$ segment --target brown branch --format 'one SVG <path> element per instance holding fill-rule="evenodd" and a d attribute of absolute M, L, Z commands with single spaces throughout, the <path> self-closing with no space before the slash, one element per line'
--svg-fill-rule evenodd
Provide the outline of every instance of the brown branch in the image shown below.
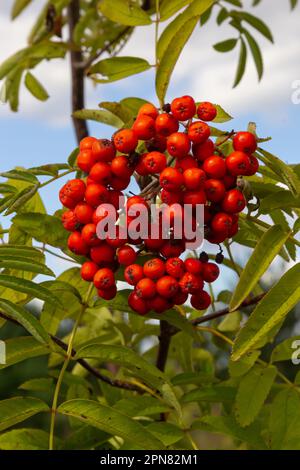
<path fill-rule="evenodd" d="M 112 379 L 100 373 L 95 367 L 91 366 L 88 362 L 83 359 L 74 359 L 75 354 L 76 356 L 76 351 L 72 348 L 72 358 L 84 368 L 91 374 L 100 380 L 114 387 L 121 388 L 126 390 L 135 391 L 141 394 L 145 393 L 145 390 L 131 383 L 123 381 L 116 379 Z M 50 334 L 51 339 L 66 352 L 69 346 L 59 338 L 54 335 Z M 0 317 L 13 323 L 19 326 L 23 326 L 16 320 L 11 318 L 4 313 L 0 312 Z"/>
<path fill-rule="evenodd" d="M 71 64 L 71 84 L 72 92 L 71 90 L 72 113 L 83 108 L 84 108 L 84 70 L 75 66 L 76 64 L 82 62 L 82 51 L 71 48 L 70 52 Z M 74 29 L 80 17 L 80 0 L 71 0 L 71 1 L 68 7 L 67 14 L 69 29 L 69 36 L 70 42 L 72 45 Z M 88 136 L 88 129 L 86 121 L 81 119 L 78 119 L 72 116 L 72 118 L 76 136 L 78 143 L 85 137 Z"/>
<path fill-rule="evenodd" d="M 158 356 L 157 354 L 156 366 L 159 370 L 164 371 L 167 359 L 170 344 L 173 328 L 167 321 L 161 319 L 160 324 L 160 334 L 158 338 L 159 339 Z"/>

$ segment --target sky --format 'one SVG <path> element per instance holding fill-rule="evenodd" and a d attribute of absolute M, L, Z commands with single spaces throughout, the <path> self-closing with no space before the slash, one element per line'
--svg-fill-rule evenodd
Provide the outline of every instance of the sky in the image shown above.
<path fill-rule="evenodd" d="M 249 28 L 261 45 L 264 57 L 265 71 L 262 81 L 258 83 L 256 71 L 252 60 L 249 56 L 246 75 L 239 87 L 232 89 L 239 50 L 224 54 L 214 51 L 211 45 L 234 36 L 230 26 L 217 26 L 213 18 L 204 28 L 197 27 L 174 70 L 166 101 L 185 94 L 190 94 L 197 100 L 208 100 L 219 104 L 235 118 L 223 128 L 240 130 L 245 129 L 249 121 L 256 122 L 260 137 L 272 136 L 273 140 L 264 147 L 289 163 L 299 163 L 299 145 L 300 105 L 293 103 L 294 86 L 300 87 L 300 60 L 300 5 L 291 13 L 288 0 L 276 0 L 276 9 L 274 0 L 263 0 L 255 9 L 251 8 L 252 1 L 245 0 L 248 10 L 265 20 L 272 30 L 275 41 L 275 46 Z M 20 111 L 13 114 L 5 104 L 0 105 L 1 172 L 16 166 L 34 166 L 52 162 L 64 162 L 76 144 L 70 118 L 70 86 L 68 61 L 56 60 L 38 66 L 33 72 L 46 88 L 51 98 L 44 103 L 35 100 L 22 85 L 20 99 Z M 114 83 L 97 86 L 88 83 L 86 93 L 86 108 L 96 108 L 101 101 L 115 101 L 130 96 L 138 96 L 156 103 L 153 72 L 151 71 Z M 1 0 L 0 11 L 0 63 L 10 55 L 25 46 L 28 32 L 44 2 L 36 0 L 14 22 L 10 22 L 10 10 L 13 0 Z M 138 27 L 121 54 L 146 58 L 153 63 L 154 49 L 154 29 L 148 27 Z M 47 187 L 42 194 L 48 208 L 52 212 L 59 207 L 57 194 L 61 182 Z M 89 125 L 92 134 L 98 137 L 108 137 L 113 129 L 106 126 L 93 123 Z"/>

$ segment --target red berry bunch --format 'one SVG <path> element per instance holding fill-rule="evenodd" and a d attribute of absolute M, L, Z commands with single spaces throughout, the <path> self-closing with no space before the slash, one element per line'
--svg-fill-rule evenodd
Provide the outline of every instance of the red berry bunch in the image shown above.
<path fill-rule="evenodd" d="M 175 305 L 186 303 L 189 295 L 192 306 L 197 309 L 206 309 L 211 301 L 209 294 L 203 290 L 204 282 L 214 282 L 219 274 L 218 265 L 209 262 L 207 255 L 202 253 L 199 259 L 189 258 L 184 261 L 179 258 L 185 252 L 188 241 L 183 234 L 180 238 L 176 237 L 175 226 L 184 222 L 196 229 L 198 224 L 193 211 L 189 216 L 182 210 L 187 203 L 195 210 L 198 205 L 204 205 L 204 227 L 205 239 L 217 245 L 238 233 L 238 215 L 245 207 L 247 202 L 242 192 L 237 186 L 237 178 L 254 175 L 259 169 L 258 161 L 254 155 L 257 145 L 255 136 L 249 132 L 240 132 L 232 134 L 233 151 L 225 157 L 211 137 L 211 130 L 207 122 L 214 120 L 218 109 L 210 102 L 195 103 L 192 97 L 184 96 L 175 99 L 160 110 L 148 102 L 141 107 L 131 128 L 122 129 L 114 133 L 111 140 L 86 137 L 80 143 L 77 165 L 83 173 L 82 177 L 68 181 L 60 190 L 60 202 L 67 208 L 62 217 L 63 226 L 69 231 L 68 248 L 76 254 L 87 257 L 81 268 L 82 279 L 94 283 L 100 297 L 110 301 L 117 293 L 115 274 L 120 267 L 124 267 L 124 280 L 134 288 L 128 299 L 129 306 L 140 314 L 145 315 L 151 310 L 161 313 Z M 146 235 L 132 236 L 118 223 L 115 235 L 108 234 L 99 239 L 96 226 L 108 216 L 107 203 L 112 206 L 118 222 L 120 211 L 124 212 L 127 224 L 137 222 L 137 213 L 131 210 L 136 207 L 146 211 L 148 231 Z M 128 187 L 133 175 L 152 179 L 151 186 L 139 195 L 125 198 L 124 192 Z M 164 209 L 159 220 L 154 222 L 150 213 L 150 203 L 164 202 Z M 139 252 L 151 253 L 152 257 L 142 265 L 139 261 Z M 162 228 L 164 219 L 169 221 L 170 231 L 166 234 Z M 222 253 L 215 258 L 218 263 L 222 262 Z"/>

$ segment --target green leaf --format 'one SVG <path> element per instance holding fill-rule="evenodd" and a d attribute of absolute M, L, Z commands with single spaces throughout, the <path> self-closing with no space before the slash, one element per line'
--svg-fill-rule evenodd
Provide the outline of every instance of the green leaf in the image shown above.
<path fill-rule="evenodd" d="M 163 0 L 162 4 L 161 4 L 159 9 L 160 17 L 160 21 L 164 21 L 168 19 L 176 13 L 176 12 L 180 10 L 185 6 L 191 3 L 192 3 L 193 0 Z"/>
<path fill-rule="evenodd" d="M 297 5 L 298 3 L 298 0 L 290 0 L 291 7 L 292 11 Z"/>
<path fill-rule="evenodd" d="M 52 378 L 34 378 L 36 379 L 31 379 L 26 381 L 19 386 L 18 388 L 22 390 L 38 391 L 49 392 L 54 385 L 54 382 Z"/>
<path fill-rule="evenodd" d="M 18 363 L 30 358 L 37 357 L 44 355 L 48 355 L 50 351 L 48 347 L 44 344 L 42 344 L 32 337 L 28 336 L 21 336 L 5 340 L 6 352 L 6 364 L 0 364 L 0 370 L 4 369 Z"/>
<path fill-rule="evenodd" d="M 116 128 L 119 128 L 123 126 L 123 122 L 117 117 L 110 112 L 106 110 L 83 109 L 81 110 L 76 111 L 71 115 L 74 117 L 78 119 L 91 120 L 103 123 Z"/>
<path fill-rule="evenodd" d="M 102 430 L 114 436 L 118 436 L 131 443 L 137 448 L 148 450 L 156 449 L 155 450 L 163 449 L 163 446 L 160 441 L 138 422 L 111 407 L 105 406 L 93 401 L 80 399 L 75 399 L 64 403 L 58 407 L 58 412 L 60 413 L 77 418 L 83 422 Z"/>
<path fill-rule="evenodd" d="M 41 101 L 46 101 L 49 97 L 48 93 L 47 92 L 43 86 L 34 76 L 31 72 L 27 72 L 25 78 L 25 85 L 26 87 L 34 97 Z"/>
<path fill-rule="evenodd" d="M 11 71 L 7 77 L 6 82 L 6 98 L 10 105 L 11 110 L 15 112 L 18 111 L 19 103 L 19 94 L 21 81 L 23 73 L 23 68 L 19 67 L 17 67 Z"/>
<path fill-rule="evenodd" d="M 300 347 L 300 336 L 294 336 L 292 337 L 287 339 L 278 344 L 272 351 L 271 360 L 272 363 L 276 362 L 285 361 L 291 361 L 293 353 L 295 352 L 295 342 L 298 342 L 298 347 Z"/>
<path fill-rule="evenodd" d="M 257 244 L 244 269 L 243 270 L 238 283 L 232 296 L 230 304 L 230 310 L 236 310 L 253 289 L 282 247 L 290 235 L 282 229 L 280 225 L 274 225 L 267 230 Z"/>
<path fill-rule="evenodd" d="M 128 122 L 133 116 L 132 112 L 120 102 L 121 103 L 115 102 L 101 102 L 100 104 L 99 102 L 99 107 L 103 108 L 109 111 L 114 115 L 116 116 L 124 123 Z"/>
<path fill-rule="evenodd" d="M 13 290 L 24 293 L 28 295 L 33 298 L 37 298 L 48 302 L 54 305 L 60 305 L 60 301 L 58 297 L 57 297 L 44 287 L 29 280 L 8 275 L 4 274 L 0 274 L 0 285 Z"/>
<path fill-rule="evenodd" d="M 247 57 L 247 50 L 246 45 L 243 39 L 241 39 L 240 42 L 240 51 L 238 65 L 235 79 L 233 87 L 234 88 L 239 84 L 244 75 L 246 67 Z"/>
<path fill-rule="evenodd" d="M 186 372 L 177 375 L 172 378 L 172 384 L 175 386 L 187 385 L 188 384 L 201 385 L 215 382 L 216 380 L 212 374 L 208 372 Z"/>
<path fill-rule="evenodd" d="M 184 433 L 179 427 L 172 423 L 164 422 L 154 422 L 147 425 L 146 429 L 159 439 L 165 446 L 170 446 L 174 444 L 185 437 Z"/>
<path fill-rule="evenodd" d="M 41 412 L 50 410 L 46 403 L 45 403 L 38 399 L 29 397 L 25 398 L 21 397 L 12 398 L 0 401 L 0 431 L 4 430 L 24 420 Z"/>
<path fill-rule="evenodd" d="M 4 183 L 2 184 L 0 184 L 0 193 L 3 194 L 12 194 L 16 193 L 16 188 L 14 186 Z"/>
<path fill-rule="evenodd" d="M 70 167 L 74 167 L 76 164 L 76 160 L 79 153 L 79 147 L 76 147 L 70 154 L 67 159 L 68 164 Z"/>
<path fill-rule="evenodd" d="M 261 353 L 259 350 L 252 350 L 254 351 L 250 351 L 237 362 L 232 362 L 234 361 L 230 360 L 228 365 L 230 376 L 233 378 L 240 377 L 246 374 L 254 365 Z"/>
<path fill-rule="evenodd" d="M 273 42 L 273 37 L 271 32 L 268 26 L 259 18 L 247 12 L 242 12 L 238 11 L 240 12 L 232 12 L 232 16 L 236 17 L 245 21 L 258 31 L 271 42 Z"/>
<path fill-rule="evenodd" d="M 298 263 L 283 275 L 277 283 L 266 295 L 256 307 L 245 325 L 240 331 L 236 339 L 233 347 L 232 360 L 237 361 L 250 350 L 255 349 L 256 345 L 261 342 L 272 329 L 281 322 L 297 303 L 300 299 L 300 264 Z"/>
<path fill-rule="evenodd" d="M 138 112 L 142 105 L 149 103 L 149 101 L 147 101 L 141 98 L 135 97 L 127 97 L 129 98 L 125 98 L 120 101 L 120 105 L 123 106 L 128 109 L 131 113 L 134 118 L 138 113 Z"/>
<path fill-rule="evenodd" d="M 42 430 L 38 429 L 26 428 L 16 429 L 12 430 L 0 435 L 0 450 L 48 450 L 49 440 L 49 434 Z"/>
<path fill-rule="evenodd" d="M 13 196 L 9 205 L 4 215 L 6 216 L 18 211 L 21 208 L 36 194 L 39 188 L 39 184 L 35 184 L 37 185 L 30 185 L 26 187 Z"/>
<path fill-rule="evenodd" d="M 124 57 L 115 57 L 101 60 L 93 65 L 89 70 L 89 74 L 93 75 L 93 79 L 98 83 L 107 83 L 119 80 L 129 76 L 137 74 L 145 71 L 150 69 L 151 65 L 144 59 L 136 57 L 122 56 Z M 103 78 L 94 77 L 94 74 L 100 74 Z"/>
<path fill-rule="evenodd" d="M 182 398 L 182 403 L 199 402 L 213 402 L 211 403 L 233 402 L 235 398 L 236 392 L 236 388 L 227 386 L 217 385 L 209 387 L 203 387 L 189 391 Z"/>
<path fill-rule="evenodd" d="M 36 177 L 28 171 L 21 169 L 16 169 L 5 172 L 0 173 L 0 176 L 10 179 L 25 181 L 29 183 L 33 183 L 34 184 L 38 183 L 38 181 Z"/>
<path fill-rule="evenodd" d="M 11 14 L 11 19 L 13 20 L 18 16 L 19 16 L 24 9 L 30 4 L 32 0 L 15 0 L 12 7 Z"/>
<path fill-rule="evenodd" d="M 235 408 L 235 416 L 240 425 L 243 427 L 247 426 L 253 422 L 257 416 L 269 393 L 276 376 L 276 368 L 273 366 L 263 367 L 259 365 L 256 365 L 241 379 L 236 397 Z"/>
<path fill-rule="evenodd" d="M 42 343 L 49 343 L 49 335 L 34 315 L 29 312 L 20 306 L 14 304 L 8 300 L 2 299 L 0 297 L 0 310 L 6 314 L 10 318 L 17 321 L 19 323 L 38 341 Z"/>
<path fill-rule="evenodd" d="M 60 219 L 54 216 L 52 216 L 35 212 L 27 212 L 29 213 L 19 214 L 13 218 L 13 222 L 18 228 L 37 240 L 55 247 L 61 248 L 65 248 L 68 235 L 63 227 Z"/>
<path fill-rule="evenodd" d="M 147 25 L 152 23 L 151 19 L 145 11 L 141 7 L 129 0 L 114 0 L 113 6 L 112 8 L 111 0 L 100 0 L 98 7 L 101 13 L 108 18 L 114 22 L 130 26 Z"/>
<path fill-rule="evenodd" d="M 38 258 L 39 262 L 43 257 L 43 255 L 40 250 L 37 249 L 29 246 L 22 245 L 4 244 L 0 244 L 0 257 L 5 258 L 7 255 L 7 257 L 11 256 L 15 257 L 28 258 L 32 259 L 33 257 Z"/>
<path fill-rule="evenodd" d="M 279 176 L 280 180 L 287 185 L 294 195 L 294 196 L 298 196 L 300 193 L 300 180 L 295 172 L 292 167 L 284 163 L 282 160 L 263 149 L 260 148 L 258 149 L 259 153 L 258 158 L 264 162 L 267 166 L 271 168 L 271 170 Z"/>
<path fill-rule="evenodd" d="M 259 80 L 261 80 L 263 73 L 264 68 L 263 67 L 263 58 L 258 44 L 254 38 L 248 31 L 244 30 L 244 34 L 246 38 L 252 54 L 256 67 L 258 75 Z"/>
<path fill-rule="evenodd" d="M 232 38 L 232 39 L 225 40 L 221 42 L 214 44 L 214 46 L 213 46 L 216 51 L 223 53 L 228 52 L 234 49 L 237 43 L 237 39 L 236 38 Z"/>
<path fill-rule="evenodd" d="M 192 33 L 197 23 L 200 16 L 214 3 L 213 0 L 194 0 L 190 6 L 182 13 L 175 18 L 168 26 L 160 37 L 157 48 L 157 55 L 159 59 L 159 65 L 156 76 L 156 92 L 160 102 L 163 102 L 167 90 L 171 75 L 181 52 Z"/>
<path fill-rule="evenodd" d="M 114 409 L 115 409 L 131 417 L 142 416 L 149 416 L 170 411 L 170 407 L 166 405 L 156 398 L 149 396 L 140 396 L 136 395 L 133 401 L 131 398 L 124 398 L 120 400 L 114 405 Z"/>
<path fill-rule="evenodd" d="M 199 420 L 195 421 L 192 426 L 192 429 L 198 429 L 215 433 L 220 433 L 226 435 L 232 436 L 234 439 L 238 439 L 239 441 L 246 442 L 256 450 L 261 449 L 266 449 L 266 445 L 260 435 L 260 429 L 255 423 L 249 426 L 245 429 L 239 426 L 233 418 L 229 416 L 214 416 L 205 416 Z"/>
<path fill-rule="evenodd" d="M 233 119 L 233 117 L 223 109 L 220 105 L 216 104 L 215 105 L 215 106 L 217 110 L 217 115 L 213 121 L 213 122 L 218 123 L 222 123 L 227 122 Z"/>
<path fill-rule="evenodd" d="M 300 195 L 296 197 L 289 191 L 285 190 L 282 190 L 275 193 L 270 194 L 261 200 L 260 207 L 260 213 L 267 214 L 274 210 L 279 209 L 300 208 Z"/>
<path fill-rule="evenodd" d="M 270 409 L 269 434 L 270 448 L 276 450 L 300 450 L 300 396 L 297 390 L 290 387 L 289 388 L 278 393 L 273 402 Z"/>

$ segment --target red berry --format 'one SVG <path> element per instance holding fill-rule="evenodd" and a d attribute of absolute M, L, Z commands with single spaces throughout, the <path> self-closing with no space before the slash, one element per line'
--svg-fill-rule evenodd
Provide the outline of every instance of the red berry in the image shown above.
<path fill-rule="evenodd" d="M 180 132 L 175 132 L 168 137 L 167 142 L 167 147 L 168 153 L 172 156 L 180 159 L 186 156 L 189 152 L 191 143 L 189 138 L 186 133 Z"/>
<path fill-rule="evenodd" d="M 101 221 L 107 217 L 109 218 L 110 216 L 110 212 L 102 205 L 100 205 L 93 213 L 92 222 L 96 225 Z M 114 212 L 112 211 L 113 212 L 112 216 L 116 218 L 115 219 L 117 218 L 117 213 L 115 210 Z"/>
<path fill-rule="evenodd" d="M 205 192 L 202 190 L 198 190 L 194 191 L 188 191 L 184 192 L 184 204 L 190 204 L 194 207 L 199 204 L 205 204 L 207 199 L 206 196 Z"/>
<path fill-rule="evenodd" d="M 119 152 L 126 153 L 130 153 L 134 151 L 138 143 L 138 139 L 134 131 L 130 129 L 123 129 L 121 130 L 116 132 L 113 137 L 113 141 L 116 148 Z"/>
<path fill-rule="evenodd" d="M 170 308 L 170 304 L 167 299 L 161 296 L 157 295 L 155 297 L 150 300 L 149 305 L 151 309 L 155 312 L 159 314 L 164 312 Z"/>
<path fill-rule="evenodd" d="M 95 275 L 99 268 L 97 264 L 91 261 L 87 261 L 83 263 L 81 269 L 81 277 L 86 281 L 92 282 Z"/>
<path fill-rule="evenodd" d="M 160 176 L 160 184 L 162 188 L 166 190 L 172 192 L 178 192 L 183 184 L 183 177 L 180 171 L 176 169 L 171 167 L 166 167 L 162 172 Z"/>
<path fill-rule="evenodd" d="M 217 265 L 214 263 L 209 262 L 203 264 L 202 276 L 204 281 L 211 283 L 215 281 L 219 276 L 220 271 L 218 265 Z"/>
<path fill-rule="evenodd" d="M 148 140 L 152 138 L 154 136 L 155 132 L 155 120 L 151 117 L 144 114 L 142 114 L 136 119 L 132 127 L 132 129 L 139 141 L 140 140 Z"/>
<path fill-rule="evenodd" d="M 95 183 L 92 183 L 87 186 L 85 193 L 85 197 L 86 201 L 89 205 L 94 207 L 98 206 L 103 203 L 108 202 L 109 196 L 108 190 L 103 185 Z"/>
<path fill-rule="evenodd" d="M 91 222 L 92 222 L 93 217 L 94 209 L 86 203 L 84 202 L 79 202 L 81 203 L 77 204 L 74 210 L 74 213 L 78 221 L 82 224 L 87 224 Z"/>
<path fill-rule="evenodd" d="M 172 299 L 174 305 L 182 305 L 186 302 L 188 298 L 188 294 L 183 292 L 180 290 L 179 290 Z"/>
<path fill-rule="evenodd" d="M 166 137 L 162 136 L 163 135 L 156 134 L 153 138 L 145 142 L 146 149 L 150 152 L 153 151 L 165 152 L 165 151 L 167 147 L 167 142 Z"/>
<path fill-rule="evenodd" d="M 84 149 L 86 150 L 81 150 L 77 158 L 77 165 L 80 169 L 86 173 L 90 173 L 89 172 L 96 161 L 91 149 Z"/>
<path fill-rule="evenodd" d="M 149 207 L 147 203 L 143 197 L 138 195 L 137 196 L 133 196 L 128 198 L 126 204 L 127 210 L 131 207 L 137 205 L 141 205 L 147 208 L 148 209 Z"/>
<path fill-rule="evenodd" d="M 187 272 L 181 278 L 179 282 L 180 287 L 183 292 L 186 293 L 192 294 L 196 293 L 203 288 L 203 282 L 202 278 L 191 273 Z"/>
<path fill-rule="evenodd" d="M 169 258 L 166 262 L 166 270 L 169 275 L 173 277 L 178 279 L 182 277 L 184 273 L 184 265 L 183 261 L 180 258 L 176 257 L 172 257 L 174 258 Z"/>
<path fill-rule="evenodd" d="M 241 151 L 250 154 L 254 153 L 257 147 L 257 143 L 255 135 L 249 132 L 239 132 L 234 136 L 233 141 L 233 146 L 236 151 Z"/>
<path fill-rule="evenodd" d="M 144 274 L 147 278 L 149 278 L 153 280 L 156 280 L 164 275 L 165 271 L 165 266 L 164 262 L 160 259 L 159 258 L 155 258 L 150 260 L 145 263 L 143 268 Z"/>
<path fill-rule="evenodd" d="M 89 177 L 90 176 L 94 182 L 99 183 L 106 185 L 110 180 L 112 176 L 111 169 L 109 164 L 105 162 L 96 162 L 91 169 Z"/>
<path fill-rule="evenodd" d="M 117 210 L 124 207 L 125 203 L 125 197 L 123 193 L 119 190 L 114 189 L 110 190 L 109 191 L 109 198 L 108 202 L 113 205 L 116 209 Z"/>
<path fill-rule="evenodd" d="M 143 269 L 140 265 L 136 264 L 132 264 L 128 266 L 127 266 L 124 272 L 124 277 L 127 283 L 131 285 L 136 285 L 140 280 L 144 278 L 144 274 Z"/>
<path fill-rule="evenodd" d="M 188 128 L 188 136 L 191 141 L 196 144 L 200 144 L 203 143 L 209 138 L 210 134 L 210 129 L 208 125 L 204 122 L 200 121 L 194 121 Z"/>
<path fill-rule="evenodd" d="M 75 212 L 71 210 L 67 210 L 69 211 L 64 212 L 62 216 L 62 223 L 65 229 L 72 232 L 78 230 L 78 229 L 80 225 L 79 221 L 76 216 Z"/>
<path fill-rule="evenodd" d="M 87 255 L 89 251 L 89 247 L 83 239 L 80 232 L 76 231 L 75 231 L 70 234 L 70 235 L 68 239 L 68 248 L 74 253 L 78 255 Z"/>
<path fill-rule="evenodd" d="M 216 214 L 213 218 L 211 222 L 211 227 L 214 232 L 220 233 L 225 233 L 229 234 L 232 226 L 232 217 L 228 214 L 220 212 Z"/>
<path fill-rule="evenodd" d="M 112 160 L 110 169 L 113 174 L 114 175 L 120 178 L 130 178 L 133 173 L 133 168 L 130 164 L 129 158 L 124 155 L 119 155 L 121 156 L 117 156 Z"/>
<path fill-rule="evenodd" d="M 138 113 L 138 117 L 142 116 L 143 115 L 149 116 L 153 119 L 155 120 L 158 115 L 158 111 L 156 107 L 153 104 L 149 103 L 144 103 L 140 108 Z"/>
<path fill-rule="evenodd" d="M 101 266 L 105 265 L 105 264 L 114 262 L 115 252 L 115 250 L 104 241 L 99 246 L 93 247 L 91 248 L 90 253 L 92 261 Z"/>
<path fill-rule="evenodd" d="M 165 298 L 170 298 L 174 296 L 177 292 L 179 288 L 179 286 L 177 280 L 170 276 L 163 276 L 157 281 L 156 288 L 159 295 Z"/>
<path fill-rule="evenodd" d="M 100 268 L 96 273 L 93 280 L 94 284 L 97 289 L 102 289 L 102 290 L 111 288 L 115 284 L 115 280 L 113 271 L 111 269 L 107 268 Z"/>
<path fill-rule="evenodd" d="M 210 179 L 206 181 L 205 182 L 204 187 L 207 197 L 208 200 L 212 202 L 219 202 L 224 198 L 225 192 L 226 192 L 225 187 L 222 181 L 215 179 Z"/>
<path fill-rule="evenodd" d="M 212 103 L 208 102 L 202 102 L 198 105 L 197 110 L 197 114 L 199 118 L 200 119 L 204 121 L 213 121 L 217 115 L 217 109 Z"/>
<path fill-rule="evenodd" d="M 146 169 L 147 169 L 148 173 L 149 174 L 153 174 L 160 173 L 166 168 L 167 162 L 166 156 L 162 153 L 155 151 L 154 151 L 147 154 L 143 157 L 143 164 Z"/>
<path fill-rule="evenodd" d="M 258 172 L 259 168 L 259 162 L 257 158 L 255 156 L 251 155 L 250 156 L 250 169 L 248 173 L 247 172 L 247 176 L 251 176 Z"/>
<path fill-rule="evenodd" d="M 60 189 L 59 196 L 60 202 L 66 207 L 70 209 L 74 208 L 78 202 L 81 202 L 84 198 L 86 187 L 85 183 L 81 179 L 73 179 L 69 181 Z"/>
<path fill-rule="evenodd" d="M 129 245 L 125 245 L 120 248 L 117 255 L 119 263 L 122 265 L 128 266 L 136 261 L 137 255 L 136 251 L 130 246 Z"/>
<path fill-rule="evenodd" d="M 128 303 L 131 309 L 141 315 L 146 315 L 149 311 L 150 309 L 148 305 L 147 301 L 139 297 L 138 296 L 136 292 L 131 292 L 131 293 L 128 298 Z"/>
<path fill-rule="evenodd" d="M 227 192 L 224 197 L 222 204 L 222 208 L 224 211 L 232 214 L 241 212 L 246 206 L 246 201 L 244 195 L 237 189 L 232 189 Z"/>
<path fill-rule="evenodd" d="M 203 186 L 206 179 L 206 175 L 204 171 L 202 169 L 198 168 L 192 168 L 184 171 L 183 176 L 184 180 L 184 184 L 187 190 L 195 190 L 199 189 Z"/>
<path fill-rule="evenodd" d="M 163 189 L 160 194 L 161 200 L 164 204 L 173 205 L 171 204 L 181 203 L 182 201 L 182 193 L 178 192 L 179 193 L 174 192 L 170 192 L 164 189 Z"/>
<path fill-rule="evenodd" d="M 101 242 L 101 240 L 97 237 L 96 226 L 95 224 L 91 223 L 84 226 L 81 233 L 83 240 L 90 246 L 96 246 L 100 244 Z"/>
<path fill-rule="evenodd" d="M 102 289 L 98 289 L 98 293 L 99 297 L 103 298 L 103 299 L 108 301 L 111 300 L 115 297 L 117 293 L 117 289 L 116 285 L 111 286 L 113 287 Z"/>
<path fill-rule="evenodd" d="M 199 259 L 191 258 L 185 259 L 184 266 L 187 272 L 192 273 L 190 274 L 198 275 L 202 273 L 203 264 L 202 263 Z"/>
<path fill-rule="evenodd" d="M 226 165 L 224 159 L 218 156 L 214 155 L 204 160 L 203 167 L 202 167 L 205 172 L 209 178 L 211 178 L 220 179 L 224 177 L 226 173 Z"/>
<path fill-rule="evenodd" d="M 160 249 L 160 251 L 161 255 L 165 257 L 165 258 L 178 257 L 184 252 L 185 248 L 185 243 L 181 240 L 172 240 L 164 242 Z"/>
<path fill-rule="evenodd" d="M 202 143 L 198 144 L 193 144 L 192 148 L 193 154 L 200 162 L 202 162 L 207 158 L 214 154 L 215 148 L 214 142 L 210 139 L 208 139 Z"/>
<path fill-rule="evenodd" d="M 245 153 L 240 151 L 236 151 L 234 152 L 233 152 L 227 157 L 225 161 L 228 172 L 234 176 L 245 175 L 247 175 L 251 170 L 251 164 L 249 156 Z"/>
<path fill-rule="evenodd" d="M 154 297 L 156 293 L 156 286 L 153 280 L 152 280 L 148 278 L 142 278 L 136 285 L 135 289 L 138 296 L 139 297 L 145 299 L 149 299 Z"/>
<path fill-rule="evenodd" d="M 159 115 L 158 115 L 155 121 L 155 128 L 157 133 L 166 137 L 170 135 L 178 130 L 179 126 L 178 120 L 173 116 L 167 113 L 163 113 Z"/>
<path fill-rule="evenodd" d="M 175 166 L 176 170 L 177 169 L 183 173 L 185 170 L 189 169 L 198 168 L 198 164 L 196 160 L 190 155 L 188 155 L 183 158 L 179 159 L 181 160 L 176 159 Z"/>
<path fill-rule="evenodd" d="M 177 120 L 181 121 L 185 121 L 189 119 L 193 118 L 196 112 L 196 107 L 194 99 L 190 96 L 186 95 L 179 98 L 176 98 L 172 101 L 171 106 L 171 111 L 173 115 Z"/>
<path fill-rule="evenodd" d="M 238 222 L 234 222 L 236 223 L 233 223 L 228 235 L 228 238 L 232 238 L 238 233 L 239 227 Z"/>
<path fill-rule="evenodd" d="M 114 234 L 109 234 L 109 232 L 106 236 L 106 242 L 111 246 L 116 249 L 119 248 L 127 243 L 127 232 L 125 228 L 125 227 L 116 226 L 116 233 Z"/>
<path fill-rule="evenodd" d="M 94 156 L 96 161 L 109 162 L 115 157 L 116 153 L 115 147 L 111 141 L 107 139 L 100 139 L 95 141 L 92 146 L 92 150 L 93 156 Z"/>
<path fill-rule="evenodd" d="M 236 187 L 237 179 L 235 176 L 228 174 L 226 174 L 222 180 L 226 190 L 235 188 Z"/>
<path fill-rule="evenodd" d="M 80 151 L 85 150 L 90 150 L 92 147 L 93 143 L 97 141 L 97 139 L 93 137 L 84 137 L 80 142 L 79 147 Z"/>
<path fill-rule="evenodd" d="M 197 310 L 203 310 L 207 309 L 210 305 L 211 304 L 211 300 L 210 296 L 207 292 L 203 291 L 191 296 L 191 306 Z"/>

